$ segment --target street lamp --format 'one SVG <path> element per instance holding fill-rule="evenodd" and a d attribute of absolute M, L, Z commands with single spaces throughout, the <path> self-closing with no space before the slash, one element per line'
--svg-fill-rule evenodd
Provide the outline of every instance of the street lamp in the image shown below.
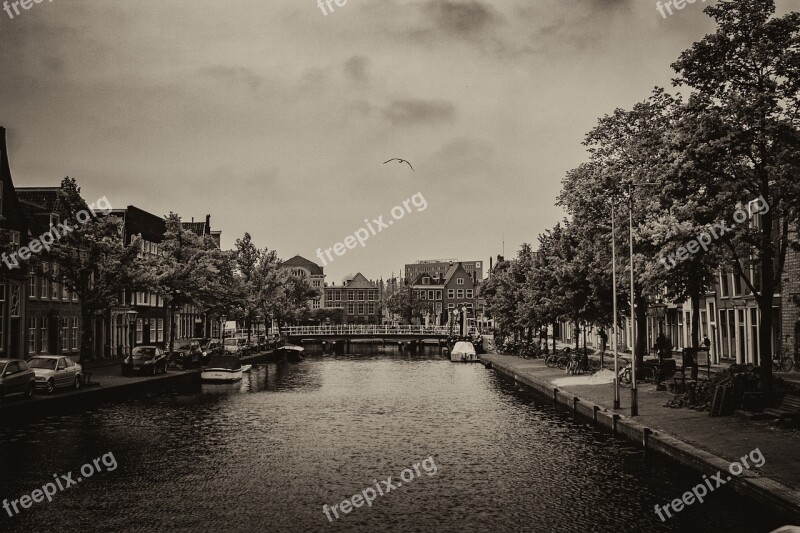
<path fill-rule="evenodd" d="M 220 324 L 220 340 L 224 342 L 224 335 L 226 320 L 226 315 L 221 315 L 220 318 L 221 323 Z"/>
<path fill-rule="evenodd" d="M 636 330 L 635 307 L 634 282 L 633 243 L 633 186 L 659 186 L 657 183 L 646 182 L 635 185 L 631 183 L 628 184 L 629 222 L 630 269 L 630 295 L 631 329 L 632 362 L 631 371 L 631 416 L 638 416 L 638 392 L 636 380 Z"/>
<path fill-rule="evenodd" d="M 619 372 L 618 366 L 617 325 L 617 292 L 616 269 L 616 250 L 615 227 L 615 205 L 612 198 L 611 208 L 612 212 L 611 216 L 612 222 L 612 278 L 613 288 L 612 292 L 613 310 L 613 325 L 612 329 L 613 341 L 614 365 L 614 409 L 620 409 Z"/>

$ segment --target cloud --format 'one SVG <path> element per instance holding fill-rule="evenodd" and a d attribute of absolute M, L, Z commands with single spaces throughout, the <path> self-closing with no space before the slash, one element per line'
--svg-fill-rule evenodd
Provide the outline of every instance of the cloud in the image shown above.
<path fill-rule="evenodd" d="M 215 66 L 203 67 L 198 71 L 201 76 L 209 78 L 220 83 L 228 83 L 243 84 L 256 92 L 263 84 L 263 78 L 251 70 L 240 66 L 214 65 Z"/>
<path fill-rule="evenodd" d="M 440 31 L 449 36 L 457 36 L 469 40 L 482 36 L 503 24 L 503 18 L 493 7 L 477 0 L 471 0 L 467 2 L 459 2 L 451 0 L 430 0 L 420 5 L 420 11 L 435 24 L 435 29 Z"/>
<path fill-rule="evenodd" d="M 369 58 L 360 55 L 356 55 L 351 57 L 345 62 L 343 67 L 345 74 L 350 81 L 361 83 L 369 81 L 369 75 L 368 70 L 370 63 Z"/>
<path fill-rule="evenodd" d="M 392 125 L 408 125 L 431 124 L 443 122 L 454 122 L 456 114 L 456 109 L 453 103 L 449 101 L 435 99 L 429 100 L 419 99 L 393 100 L 387 107 L 383 109 L 383 115 Z"/>

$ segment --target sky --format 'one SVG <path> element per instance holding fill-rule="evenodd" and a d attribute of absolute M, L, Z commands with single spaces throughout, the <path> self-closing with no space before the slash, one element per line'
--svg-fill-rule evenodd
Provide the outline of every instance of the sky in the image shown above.
<path fill-rule="evenodd" d="M 213 229 L 221 230 L 224 249 L 248 231 L 258 247 L 275 249 L 284 260 L 298 254 L 323 265 L 329 283 L 359 271 L 372 280 L 399 274 L 403 264 L 436 257 L 486 261 L 504 250 L 507 257 L 565 216 L 555 202 L 565 173 L 587 159 L 581 141 L 602 115 L 646 99 L 655 86 L 670 86 L 674 73 L 670 66 L 684 49 L 715 29 L 700 0 L 664 18 L 652 0 L 348 0 L 323 11 L 314 0 L 45 0 L 12 17 L 0 10 L 0 126 L 7 127 L 13 177 L 17 186 L 56 186 L 64 176 L 76 177 L 87 202 L 105 196 L 115 208 L 133 205 L 162 216 L 174 211 L 188 221 L 211 215 Z M 325 250 L 359 233 L 365 246 L 343 247 L 326 258 Z M 800 0 L 776 0 L 779 13 L 800 8 Z M 401 218 L 393 220 L 391 209 L 416 196 Z M 384 228 L 371 221 L 383 216 Z"/>

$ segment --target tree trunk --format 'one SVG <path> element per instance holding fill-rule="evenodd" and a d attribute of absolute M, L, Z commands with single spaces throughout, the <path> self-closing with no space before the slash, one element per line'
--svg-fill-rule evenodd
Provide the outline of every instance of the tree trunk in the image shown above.
<path fill-rule="evenodd" d="M 175 332 L 175 311 L 176 307 L 174 303 L 170 303 L 168 307 L 169 317 L 170 330 L 168 348 L 168 352 L 170 353 L 174 350 Z"/>
<path fill-rule="evenodd" d="M 580 346 L 580 331 L 579 324 L 577 320 L 574 321 L 575 331 L 575 348 L 576 354 L 579 350 Z"/>
<path fill-rule="evenodd" d="M 557 352 L 556 351 L 556 338 L 557 322 L 554 321 L 553 324 L 553 353 Z"/>
<path fill-rule="evenodd" d="M 647 351 L 647 303 L 645 298 L 640 295 L 636 297 L 636 308 L 635 312 L 636 318 L 636 337 L 635 356 L 637 368 L 637 372 L 640 372 L 643 367 L 643 362 L 644 356 Z"/>
<path fill-rule="evenodd" d="M 81 345 L 80 349 L 79 364 L 91 359 L 92 343 L 92 335 L 93 331 L 92 326 L 92 320 L 93 310 L 82 303 L 81 306 Z M 56 346 L 53 351 L 53 353 L 58 353 L 60 348 Z M 59 324 L 57 326 L 61 329 Z"/>

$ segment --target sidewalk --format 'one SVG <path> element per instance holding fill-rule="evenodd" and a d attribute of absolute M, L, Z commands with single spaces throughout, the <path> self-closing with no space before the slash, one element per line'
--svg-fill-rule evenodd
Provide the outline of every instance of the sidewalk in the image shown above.
<path fill-rule="evenodd" d="M 601 410 L 593 412 L 597 420 L 639 443 L 652 441 L 648 447 L 659 451 L 706 474 L 710 475 L 758 447 L 767 460 L 762 468 L 736 479 L 731 485 L 736 491 L 780 508 L 800 521 L 800 463 L 795 456 L 800 446 L 800 432 L 776 428 L 765 421 L 755 422 L 732 417 L 710 417 L 708 413 L 685 409 L 670 409 L 662 406 L 673 396 L 667 391 L 656 391 L 654 384 L 640 384 L 638 395 L 639 417 L 629 418 L 631 389 L 620 389 L 621 410 L 613 411 L 613 384 L 581 384 L 587 380 L 568 380 L 569 384 L 555 385 L 554 381 L 568 377 L 562 370 L 547 368 L 542 360 L 492 354 L 480 356 L 483 361 L 492 363 L 494 368 L 591 418 L 594 403 Z"/>

